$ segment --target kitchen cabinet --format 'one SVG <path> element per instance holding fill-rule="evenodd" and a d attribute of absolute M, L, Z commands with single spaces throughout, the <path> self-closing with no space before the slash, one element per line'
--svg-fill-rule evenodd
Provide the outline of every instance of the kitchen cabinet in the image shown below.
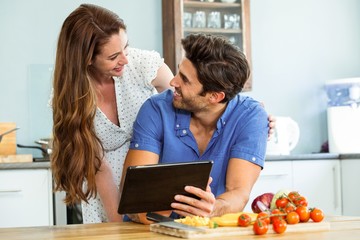
<path fill-rule="evenodd" d="M 318 207 L 322 209 L 326 215 L 342 215 L 341 183 L 341 169 L 340 160 L 304 160 L 302 161 L 293 161 L 293 189 L 298 191 L 308 199 L 309 207 Z"/>
<path fill-rule="evenodd" d="M 202 33 L 218 35 L 222 35 L 238 46 L 245 54 L 251 66 L 250 21 L 250 0 L 237 0 L 232 3 L 225 1 L 218 0 L 214 1 L 186 0 L 162 0 L 163 43 L 163 53 L 165 61 L 175 75 L 177 71 L 177 67 L 183 55 L 181 43 L 181 39 L 192 33 Z M 244 86 L 244 90 L 251 90 L 252 81 L 251 76 Z"/>
<path fill-rule="evenodd" d="M 255 197 L 267 192 L 271 192 L 275 194 L 278 191 L 284 189 L 297 191 L 308 199 L 309 207 L 318 207 L 322 209 L 326 215 L 342 215 L 341 178 L 341 165 L 339 159 L 307 159 L 305 160 L 292 160 L 270 161 L 266 161 L 264 168 L 253 188 L 247 205 L 244 210 L 247 211 L 251 211 L 251 204 Z"/>
<path fill-rule="evenodd" d="M 50 169 L 12 169 L 10 170 L 0 170 L 0 227 L 16 227 L 39 226 L 48 226 L 53 225 L 53 205 L 52 182 L 52 177 Z"/>
<path fill-rule="evenodd" d="M 251 192 L 248 204 L 247 205 L 244 210 L 252 213 L 251 204 L 254 198 L 264 193 L 270 192 L 275 194 L 278 191 L 282 189 L 287 189 L 292 190 L 292 161 L 266 161 L 264 168 L 261 172 L 259 177 L 254 186 Z"/>
<path fill-rule="evenodd" d="M 360 166 L 360 159 L 341 159 L 342 187 L 343 211 L 343 215 L 354 216 L 360 216 L 360 206 L 359 202 L 360 196 L 360 189 L 357 185 L 360 181 L 360 176 L 359 172 Z"/>

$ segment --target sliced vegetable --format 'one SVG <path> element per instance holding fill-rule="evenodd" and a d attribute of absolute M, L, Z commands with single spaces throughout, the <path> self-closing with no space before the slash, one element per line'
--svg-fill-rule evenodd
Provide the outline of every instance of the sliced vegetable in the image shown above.
<path fill-rule="evenodd" d="M 256 219 L 258 214 L 254 213 L 240 212 L 236 213 L 231 213 L 225 214 L 219 217 L 213 217 L 209 220 L 215 222 L 219 225 L 217 226 L 238 226 L 238 220 L 240 215 L 242 214 L 246 214 L 251 217 L 251 222 L 254 222 Z"/>
<path fill-rule="evenodd" d="M 285 189 L 281 189 L 283 190 L 280 190 L 276 193 L 272 199 L 270 206 L 271 211 L 272 210 L 276 208 L 277 208 L 276 205 L 277 198 L 278 200 L 281 197 L 286 197 L 287 195 L 290 191 Z"/>

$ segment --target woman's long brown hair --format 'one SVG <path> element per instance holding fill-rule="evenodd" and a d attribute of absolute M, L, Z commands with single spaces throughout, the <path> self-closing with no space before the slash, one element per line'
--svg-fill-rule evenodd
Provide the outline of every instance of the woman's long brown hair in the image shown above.
<path fill-rule="evenodd" d="M 53 112 L 53 152 L 51 156 L 51 167 L 55 184 L 55 191 L 62 190 L 67 193 L 64 202 L 68 204 L 73 204 L 82 200 L 87 202 L 89 198 L 96 196 L 97 189 L 95 182 L 95 175 L 99 171 L 103 155 L 103 147 L 95 132 L 94 121 L 97 106 L 96 99 L 96 91 L 92 82 L 92 69 L 91 62 L 100 51 L 102 46 L 107 42 L 112 35 L 118 34 L 120 29 L 126 30 L 124 23 L 116 14 L 99 6 L 88 4 L 82 4 L 69 15 L 64 22 L 59 35 L 56 56 L 53 84 L 53 98 L 52 102 Z M 87 188 L 83 189 L 83 182 L 87 182 Z"/>

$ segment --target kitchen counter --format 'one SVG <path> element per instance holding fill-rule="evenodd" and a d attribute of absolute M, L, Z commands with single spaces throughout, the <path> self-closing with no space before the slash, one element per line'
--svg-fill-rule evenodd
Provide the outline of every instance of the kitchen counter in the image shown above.
<path fill-rule="evenodd" d="M 305 154 L 283 155 L 267 155 L 266 157 L 266 161 L 276 161 L 299 160 L 320 160 L 325 159 L 327 160 L 332 159 L 336 160 L 349 159 L 360 159 L 360 153 L 352 154 L 347 154 L 325 153 L 315 153 L 313 154 Z M 3 169 L 46 169 L 50 168 L 50 162 L 48 161 L 40 161 L 38 162 L 15 163 L 0 163 L 0 170 Z"/>
<path fill-rule="evenodd" d="M 0 163 L 0 170 L 3 169 L 49 169 L 50 167 L 50 163 L 49 161 L 46 161 L 42 162 L 24 162 L 6 163 Z"/>
<path fill-rule="evenodd" d="M 266 157 L 266 161 L 273 161 L 292 160 L 313 160 L 330 159 L 334 159 L 338 160 L 343 155 L 331 153 L 316 153 L 314 154 L 304 154 L 284 155 L 267 155 Z M 360 154 L 358 154 L 359 156 L 360 158 Z"/>
<path fill-rule="evenodd" d="M 23 239 L 21 240 L 34 239 L 65 239 L 69 240 L 82 239 L 90 240 L 101 239 L 113 240 L 111 239 L 146 239 L 163 240 L 170 239 L 181 239 L 166 235 L 150 232 L 148 225 L 144 225 L 128 222 L 126 223 L 111 223 L 89 224 L 70 225 L 64 226 L 41 227 L 19 228 L 0 228 L 0 239 Z M 336 217 L 327 217 L 324 221 L 330 221 L 330 230 L 319 231 L 315 232 L 308 232 L 310 231 L 295 233 L 286 233 L 281 234 L 281 239 L 294 239 L 311 240 L 315 239 L 320 240 L 324 239 L 329 240 L 348 239 L 359 239 L 360 233 L 360 217 L 347 217 L 340 216 Z M 233 235 L 231 236 L 223 236 L 211 238 L 207 237 L 202 239 L 233 239 L 240 236 Z M 261 236 L 268 239 L 279 239 L 279 234 L 268 234 Z M 247 235 L 245 239 L 258 239 L 260 236 L 252 235 Z"/>

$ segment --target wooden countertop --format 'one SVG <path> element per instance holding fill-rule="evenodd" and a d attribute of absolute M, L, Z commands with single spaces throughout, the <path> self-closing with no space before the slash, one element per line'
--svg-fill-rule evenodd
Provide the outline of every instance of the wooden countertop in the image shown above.
<path fill-rule="evenodd" d="M 113 223 L 87 224 L 60 226 L 42 227 L 12 228 L 0 228 L 0 239 L 11 239 L 26 240 L 35 239 L 39 240 L 44 239 L 54 239 L 69 240 L 84 239 L 89 240 L 104 239 L 108 240 L 131 239 L 152 239 L 156 240 L 173 239 L 181 239 L 174 237 L 151 232 L 148 225 L 143 225 L 129 222 L 127 223 Z M 260 238 L 275 239 L 282 238 L 280 239 L 309 240 L 317 239 L 317 240 L 360 239 L 360 217 L 349 217 L 340 216 L 336 217 L 328 217 L 324 220 L 330 222 L 330 231 L 291 233 L 285 233 L 280 235 L 276 234 L 268 234 L 261 236 L 250 235 L 241 237 L 248 239 L 256 239 Z M 235 239 L 240 238 L 237 236 L 220 236 L 222 237 L 210 238 L 213 239 Z"/>

